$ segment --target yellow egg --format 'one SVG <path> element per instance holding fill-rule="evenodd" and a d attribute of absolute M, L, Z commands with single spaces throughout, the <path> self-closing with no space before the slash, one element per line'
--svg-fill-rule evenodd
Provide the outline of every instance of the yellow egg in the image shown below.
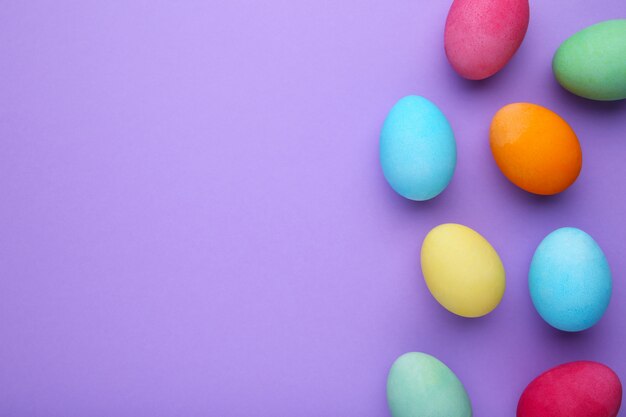
<path fill-rule="evenodd" d="M 442 224 L 431 230 L 423 241 L 421 252 L 421 263 L 423 275 L 430 292 L 441 305 L 451 312 L 460 316 L 473 318 L 483 316 L 494 310 L 501 301 L 505 288 L 505 273 L 503 265 L 497 253 L 487 240 L 474 230 L 465 226 L 457 224 Z"/>

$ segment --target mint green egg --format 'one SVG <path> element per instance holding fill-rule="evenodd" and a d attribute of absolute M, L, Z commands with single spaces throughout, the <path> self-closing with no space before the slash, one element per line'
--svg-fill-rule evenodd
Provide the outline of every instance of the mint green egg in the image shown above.
<path fill-rule="evenodd" d="M 472 412 L 470 400 L 464 387 L 455 374 L 443 363 L 433 356 L 423 353 L 412 352 L 401 355 L 393 364 L 388 375 L 387 386 L 387 398 L 392 417 L 472 417 Z"/>
<path fill-rule="evenodd" d="M 563 42 L 554 55 L 552 66 L 556 78 L 563 87 L 576 95 L 593 100 L 607 101 L 620 100 L 626 98 L 626 19 L 616 19 L 597 23 L 578 32 Z"/>

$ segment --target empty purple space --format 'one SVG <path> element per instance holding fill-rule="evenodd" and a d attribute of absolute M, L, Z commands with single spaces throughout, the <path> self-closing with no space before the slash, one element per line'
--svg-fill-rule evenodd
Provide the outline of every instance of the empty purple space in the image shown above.
<path fill-rule="evenodd" d="M 12 1 L 4 2 L 0 16 L 0 400 L 1 417 L 311 416 L 386 417 L 385 377 L 395 357 L 410 350 L 434 354 L 454 370 L 466 386 L 477 416 L 512 416 L 525 384 L 545 369 L 570 360 L 597 360 L 610 366 L 626 381 L 626 227 L 626 104 L 584 101 L 560 89 L 551 72 L 551 57 L 564 38 L 593 23 L 626 15 L 624 0 L 532 0 L 529 31 L 519 51 L 505 69 L 484 83 L 461 80 L 447 64 L 443 47 L 443 28 L 450 1 L 364 0 Z M 614 273 L 613 299 L 604 318 L 591 331 L 565 335 L 545 325 L 532 306 L 527 287 L 528 268 L 534 249 L 548 232 L 563 226 L 577 226 L 592 235 L 605 252 Z M 521 100 L 553 109 L 571 124 L 583 148 L 583 168 L 579 180 L 563 194 L 541 199 L 514 188 L 497 169 L 487 144 L 490 119 L 502 105 Z M 401 199 L 385 182 L 378 161 L 378 135 L 387 112 L 399 97 L 420 94 L 435 102 L 449 118 L 458 142 L 458 167 L 449 188 L 434 200 L 422 204 Z M 463 223 L 484 235 L 500 254 L 507 273 L 507 289 L 500 307 L 484 319 L 468 320 L 448 314 L 429 294 L 419 268 L 420 241 L 432 227 L 445 222 Z"/>

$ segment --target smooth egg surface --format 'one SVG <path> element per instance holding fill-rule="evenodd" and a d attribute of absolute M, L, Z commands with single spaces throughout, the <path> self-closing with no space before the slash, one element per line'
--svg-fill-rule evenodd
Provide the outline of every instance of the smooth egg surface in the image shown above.
<path fill-rule="evenodd" d="M 412 352 L 401 355 L 393 364 L 388 375 L 387 386 L 387 398 L 392 417 L 472 417 L 471 402 L 463 385 L 454 373 L 443 363 L 433 356 L 423 353 Z"/>
<path fill-rule="evenodd" d="M 513 103 L 503 107 L 494 115 L 490 128 L 490 147 L 495 160 L 502 173 L 514 184 L 528 192 L 541 195 L 551 195 L 559 193 L 571 186 L 579 176 L 582 166 L 582 151 L 577 136 L 567 122 L 558 115 L 545 107 L 529 103 Z"/>
<path fill-rule="evenodd" d="M 445 308 L 449 311 L 460 316 L 472 318 L 486 315 L 497 307 L 503 296 L 506 284 L 504 267 L 496 251 L 486 239 L 470 228 L 459 224 L 442 224 L 431 230 L 423 241 L 421 252 L 421 265 L 424 278 L 429 290 L 435 299 Z"/>
<path fill-rule="evenodd" d="M 557 81 L 567 90 L 579 96 L 593 100 L 608 101 L 626 99 L 626 19 L 616 19 L 597 23 L 578 32 L 563 42 L 554 55 L 552 66 Z"/>
<path fill-rule="evenodd" d="M 457 156 L 455 138 L 448 120 L 435 104 L 425 98 L 417 96 L 407 96 L 398 101 L 387 116 L 383 126 L 380 138 L 380 161 L 385 178 L 392 188 L 399 194 L 408 199 L 419 201 L 429 200 L 440 194 L 449 184 L 454 174 Z"/>

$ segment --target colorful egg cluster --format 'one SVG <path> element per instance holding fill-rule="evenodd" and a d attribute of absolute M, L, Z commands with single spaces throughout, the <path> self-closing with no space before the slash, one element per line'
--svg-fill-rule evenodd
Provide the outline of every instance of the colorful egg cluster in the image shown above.
<path fill-rule="evenodd" d="M 584 331 L 598 323 L 607 310 L 612 294 L 612 274 L 604 252 L 592 237 L 580 229 L 565 226 L 550 233 L 539 243 L 529 264 L 528 285 L 530 298 L 539 316 L 553 328 L 566 332 Z M 546 196 L 562 193 L 578 180 L 583 164 L 582 150 L 576 133 L 562 117 L 547 108 L 531 103 L 512 103 L 501 108 L 493 117 L 489 131 L 489 143 L 496 166 L 512 184 L 529 193 Z M 447 118 L 437 106 L 422 96 L 407 96 L 397 102 L 385 120 L 380 139 L 380 160 L 385 179 L 397 193 L 410 200 L 421 201 L 432 199 L 444 191 L 454 175 L 457 158 L 455 137 Z M 501 303 L 506 287 L 505 268 L 496 250 L 482 235 L 466 226 L 448 223 L 434 227 L 423 240 L 420 259 L 422 272 L 427 288 L 438 303 L 452 314 L 475 319 L 491 312 Z M 444 42 L 445 53 L 453 69 L 465 79 L 482 80 L 500 71 L 511 59 L 522 43 L 529 23 L 529 0 L 454 0 L 445 23 Z M 530 383 L 519 399 L 516 417 L 616 417 L 621 405 L 622 387 L 618 376 L 607 366 L 594 362 L 580 361 L 560 365 L 543 373 Z M 563 42 L 554 55 L 552 68 L 557 81 L 566 89 L 579 96 L 594 100 L 620 100 L 626 98 L 626 18 L 602 22 L 582 30 Z M 426 353 L 410 352 L 398 357 L 390 369 L 387 384 L 388 403 L 393 417 L 472 417 L 471 402 L 462 383 L 444 363 Z"/>

